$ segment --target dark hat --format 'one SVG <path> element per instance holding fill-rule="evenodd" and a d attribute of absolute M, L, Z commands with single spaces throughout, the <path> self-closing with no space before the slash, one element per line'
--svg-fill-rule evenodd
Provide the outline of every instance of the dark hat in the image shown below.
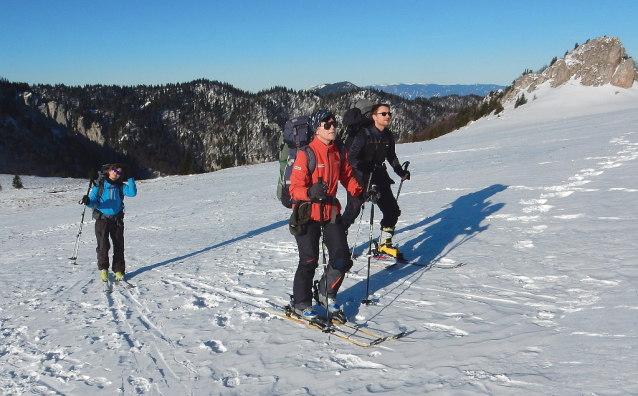
<path fill-rule="evenodd" d="M 329 110 L 321 109 L 316 111 L 310 115 L 308 123 L 311 130 L 313 134 L 316 133 L 318 127 L 321 122 L 330 118 L 334 118 L 334 116 Z"/>

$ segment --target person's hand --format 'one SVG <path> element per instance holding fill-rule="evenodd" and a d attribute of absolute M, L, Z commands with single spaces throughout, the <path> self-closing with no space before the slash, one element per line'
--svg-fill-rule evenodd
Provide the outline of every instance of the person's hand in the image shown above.
<path fill-rule="evenodd" d="M 380 193 L 373 187 L 366 192 L 362 193 L 360 197 L 366 202 L 370 202 L 377 203 L 380 197 Z"/>
<path fill-rule="evenodd" d="M 81 203 L 84 205 L 89 205 L 91 201 L 90 200 L 89 196 L 88 195 L 84 195 L 81 200 Z"/>
<path fill-rule="evenodd" d="M 401 179 L 402 181 L 409 180 L 410 180 L 410 172 L 406 170 L 402 176 L 401 174 Z"/>
<path fill-rule="evenodd" d="M 307 195 L 310 200 L 321 200 L 326 199 L 327 195 L 327 190 L 328 188 L 325 182 L 321 181 L 318 181 L 311 186 L 307 191 Z"/>

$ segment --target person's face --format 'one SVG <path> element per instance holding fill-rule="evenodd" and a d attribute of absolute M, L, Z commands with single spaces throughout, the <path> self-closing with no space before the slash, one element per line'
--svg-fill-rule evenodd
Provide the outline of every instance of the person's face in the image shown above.
<path fill-rule="evenodd" d="M 333 117 L 326 121 L 321 121 L 318 127 L 316 132 L 317 136 L 321 142 L 325 144 L 329 144 L 330 142 L 335 140 L 336 136 L 336 122 Z"/>
<path fill-rule="evenodd" d="M 109 172 L 109 178 L 114 181 L 118 180 L 121 176 L 122 173 L 122 169 L 121 168 L 117 168 L 115 169 L 111 169 Z"/>
<path fill-rule="evenodd" d="M 389 125 L 391 117 L 390 109 L 386 106 L 380 106 L 372 116 L 374 122 L 377 129 L 382 130 Z"/>

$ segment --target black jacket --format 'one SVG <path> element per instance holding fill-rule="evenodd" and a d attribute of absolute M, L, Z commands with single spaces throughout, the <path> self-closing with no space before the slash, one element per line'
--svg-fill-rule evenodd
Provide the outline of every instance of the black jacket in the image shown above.
<path fill-rule="evenodd" d="M 396 155 L 395 146 L 395 141 L 393 133 L 387 128 L 380 132 L 374 125 L 370 125 L 361 129 L 354 139 L 348 153 L 350 164 L 361 174 L 355 175 L 362 178 L 362 182 L 367 183 L 370 173 L 373 172 L 372 181 L 373 184 L 393 184 L 394 182 L 389 176 L 384 166 L 386 159 L 390 165 L 398 176 L 402 177 L 405 172 L 402 168 L 401 164 Z"/>

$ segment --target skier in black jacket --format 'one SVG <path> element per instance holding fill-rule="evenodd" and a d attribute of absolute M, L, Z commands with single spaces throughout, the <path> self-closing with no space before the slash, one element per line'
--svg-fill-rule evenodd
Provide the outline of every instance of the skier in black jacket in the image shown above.
<path fill-rule="evenodd" d="M 348 152 L 350 165 L 356 170 L 355 176 L 366 192 L 372 185 L 376 185 L 379 196 L 377 204 L 383 215 L 381 222 L 381 234 L 379 246 L 379 251 L 397 258 L 402 258 L 402 254 L 392 243 L 395 227 L 401 212 L 396 200 L 391 190 L 391 185 L 395 183 L 388 174 L 384 163 L 386 159 L 394 171 L 402 180 L 410 180 L 410 172 L 402 168 L 395 151 L 395 141 L 393 133 L 387 128 L 391 118 L 390 106 L 386 104 L 376 104 L 371 111 L 372 125 L 361 128 L 352 143 Z M 355 222 L 360 212 L 363 200 L 348 193 L 347 200 L 347 206 L 342 217 L 345 229 Z"/>

